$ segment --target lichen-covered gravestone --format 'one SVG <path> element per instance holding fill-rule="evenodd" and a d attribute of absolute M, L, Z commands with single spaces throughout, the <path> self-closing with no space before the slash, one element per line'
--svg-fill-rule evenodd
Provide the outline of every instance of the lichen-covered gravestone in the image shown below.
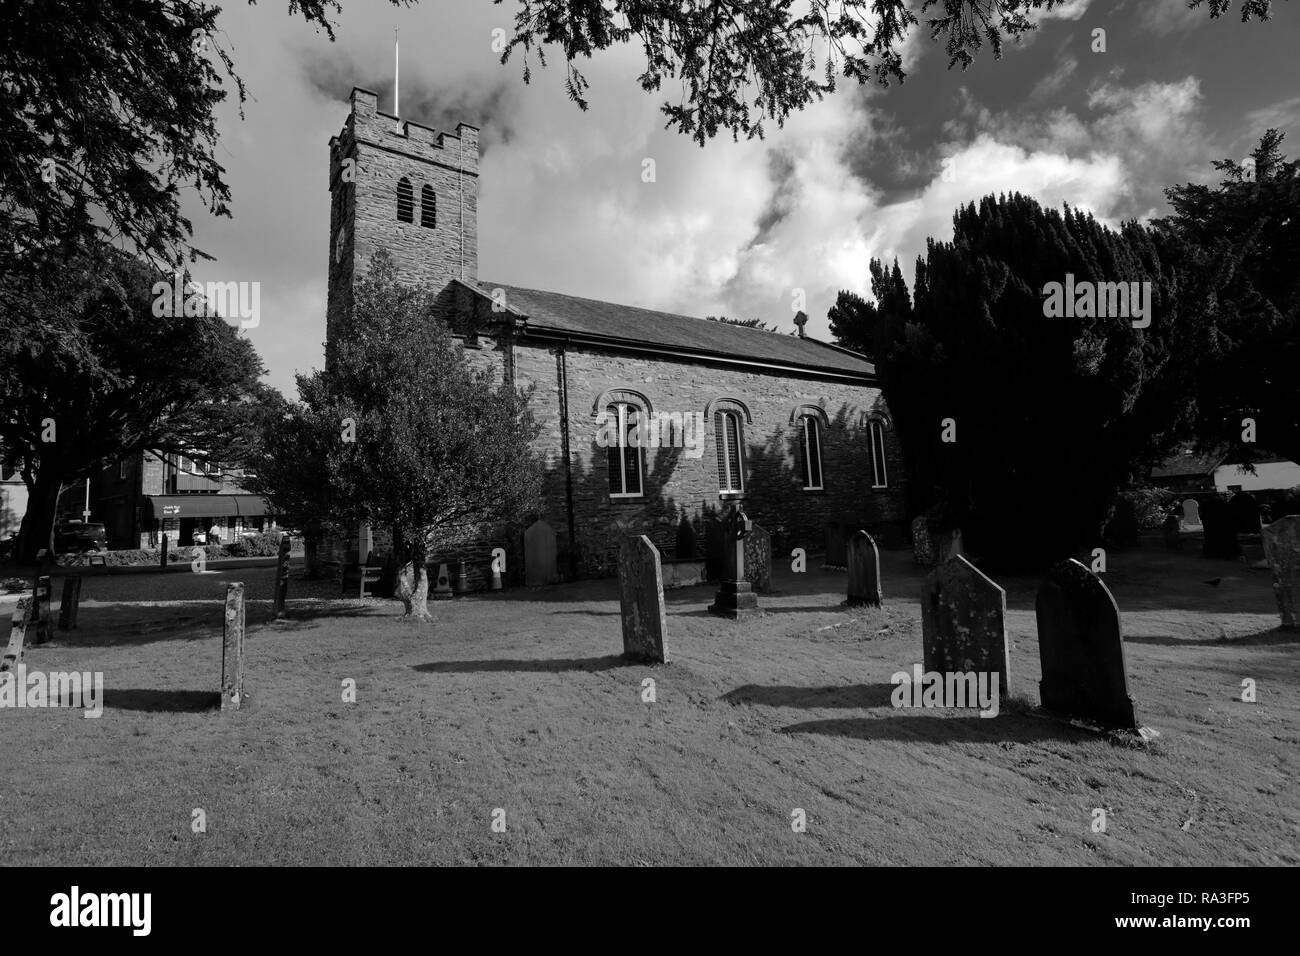
<path fill-rule="evenodd" d="M 847 565 L 848 569 L 847 600 L 849 605 L 880 605 L 882 601 L 881 579 L 878 550 L 873 539 L 865 531 L 859 530 L 852 535 L 847 545 Z"/>
<path fill-rule="evenodd" d="M 1133 729 L 1137 727 L 1133 701 L 1128 691 L 1125 659 L 1118 607 L 1106 585 L 1080 562 L 1070 559 L 1055 566 L 1040 586 L 1035 604 L 1042 674 L 1040 693 L 1043 709 L 1065 715 L 1085 719 L 1107 727 Z"/>
<path fill-rule="evenodd" d="M 846 556 L 844 532 L 843 528 L 839 522 L 827 522 L 825 529 L 825 566 L 832 568 L 843 568 L 846 564 Z"/>
<path fill-rule="evenodd" d="M 550 525 L 540 518 L 524 531 L 524 561 L 525 583 L 528 587 L 554 583 L 557 577 L 557 560 L 556 535 Z"/>
<path fill-rule="evenodd" d="M 1182 503 L 1183 515 L 1183 524 L 1184 528 L 1189 530 L 1201 527 L 1201 520 L 1199 510 L 1199 505 L 1196 499 L 1188 498 Z"/>
<path fill-rule="evenodd" d="M 921 515 L 914 518 L 911 524 L 914 562 L 923 567 L 932 567 L 935 563 L 933 544 L 929 531 L 929 524 L 926 516 Z"/>
<path fill-rule="evenodd" d="M 624 655 L 633 659 L 661 663 L 669 662 L 667 643 L 660 554 L 646 535 L 626 537 L 619 547 L 618 570 Z"/>
<path fill-rule="evenodd" d="M 1006 601 L 1005 591 L 960 555 L 954 555 L 928 576 L 922 586 L 921 603 L 924 668 L 926 672 L 998 674 L 1000 696 L 1006 699 L 1010 695 L 1009 655 L 1005 629 Z"/>
<path fill-rule="evenodd" d="M 746 578 L 757 592 L 769 592 L 771 588 L 771 572 L 772 552 L 771 539 L 767 531 L 754 521 L 749 533 L 744 539 L 744 572 Z"/>
<path fill-rule="evenodd" d="M 1300 631 L 1300 515 L 1289 515 L 1263 527 L 1261 533 L 1266 557 L 1274 579 L 1273 585 L 1281 618 L 1281 628 Z"/>

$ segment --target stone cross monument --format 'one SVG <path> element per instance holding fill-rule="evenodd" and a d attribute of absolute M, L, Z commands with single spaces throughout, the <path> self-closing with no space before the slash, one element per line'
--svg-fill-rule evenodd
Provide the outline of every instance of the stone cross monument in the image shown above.
<path fill-rule="evenodd" d="M 708 608 L 710 613 L 735 620 L 759 614 L 757 596 L 752 592 L 750 582 L 745 578 L 744 551 L 745 539 L 752 529 L 752 523 L 738 503 L 724 521 L 725 544 L 723 577 L 713 605 Z"/>

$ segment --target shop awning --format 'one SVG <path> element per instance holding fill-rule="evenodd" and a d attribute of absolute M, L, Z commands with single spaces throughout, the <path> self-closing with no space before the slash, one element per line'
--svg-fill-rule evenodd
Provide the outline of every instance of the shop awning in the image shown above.
<path fill-rule="evenodd" d="M 232 516 L 260 517 L 271 513 L 268 504 L 262 496 L 242 494 L 228 495 L 194 495 L 148 496 L 146 506 L 154 519 L 173 518 L 208 518 Z"/>

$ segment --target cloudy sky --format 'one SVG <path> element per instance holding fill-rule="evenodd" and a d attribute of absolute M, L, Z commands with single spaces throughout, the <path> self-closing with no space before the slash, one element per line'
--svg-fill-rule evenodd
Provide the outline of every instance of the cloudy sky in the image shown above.
<path fill-rule="evenodd" d="M 868 259 L 897 257 L 908 275 L 928 236 L 949 240 L 954 207 L 989 193 L 1019 190 L 1050 206 L 1082 206 L 1111 224 L 1165 214 L 1162 188 L 1174 182 L 1213 181 L 1212 158 L 1244 156 L 1269 125 L 1290 133 L 1288 153 L 1300 155 L 1300 3 L 1276 2 L 1273 21 L 1245 23 L 1185 9 L 1186 0 L 1075 0 L 1043 20 L 1035 34 L 995 61 L 986 52 L 968 71 L 948 70 L 941 47 L 916 33 L 907 44 L 907 83 L 886 88 L 847 86 L 756 142 L 717 138 L 703 148 L 664 127 L 659 98 L 643 93 L 634 79 L 645 66 L 633 48 L 607 52 L 583 66 L 592 88 L 585 114 L 565 98 L 559 54 L 525 86 L 517 58 L 503 66 L 491 48 L 494 28 L 510 28 L 516 0 L 424 0 L 407 9 L 382 0 L 345 0 L 334 43 L 273 0 L 255 7 L 232 1 L 222 13 L 223 38 L 251 94 L 241 119 L 234 101 L 221 109 L 218 153 L 233 192 L 233 219 L 215 219 L 193 208 L 196 245 L 218 259 L 195 268 L 197 279 L 261 281 L 261 324 L 248 332 L 268 366 L 270 382 L 292 396 L 294 373 L 322 365 L 329 234 L 328 139 L 342 127 L 352 86 L 375 90 L 392 110 L 394 28 L 400 28 L 402 117 L 446 130 L 462 120 L 482 128 L 479 228 L 480 278 L 699 316 L 757 317 L 791 330 L 793 290 L 806 290 L 809 334 L 828 339 L 826 312 L 840 288 L 866 293 Z M 642 183 L 643 159 L 655 159 L 657 182 Z M 1093 52 L 1093 30 L 1105 29 L 1106 52 Z"/>

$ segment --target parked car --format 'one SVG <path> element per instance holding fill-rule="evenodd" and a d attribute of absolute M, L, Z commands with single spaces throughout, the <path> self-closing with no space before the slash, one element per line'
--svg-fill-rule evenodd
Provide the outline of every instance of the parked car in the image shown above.
<path fill-rule="evenodd" d="M 55 553 L 81 553 L 91 551 L 107 551 L 108 547 L 105 525 L 101 523 L 89 523 L 82 521 L 67 521 L 55 525 L 54 545 Z"/>

